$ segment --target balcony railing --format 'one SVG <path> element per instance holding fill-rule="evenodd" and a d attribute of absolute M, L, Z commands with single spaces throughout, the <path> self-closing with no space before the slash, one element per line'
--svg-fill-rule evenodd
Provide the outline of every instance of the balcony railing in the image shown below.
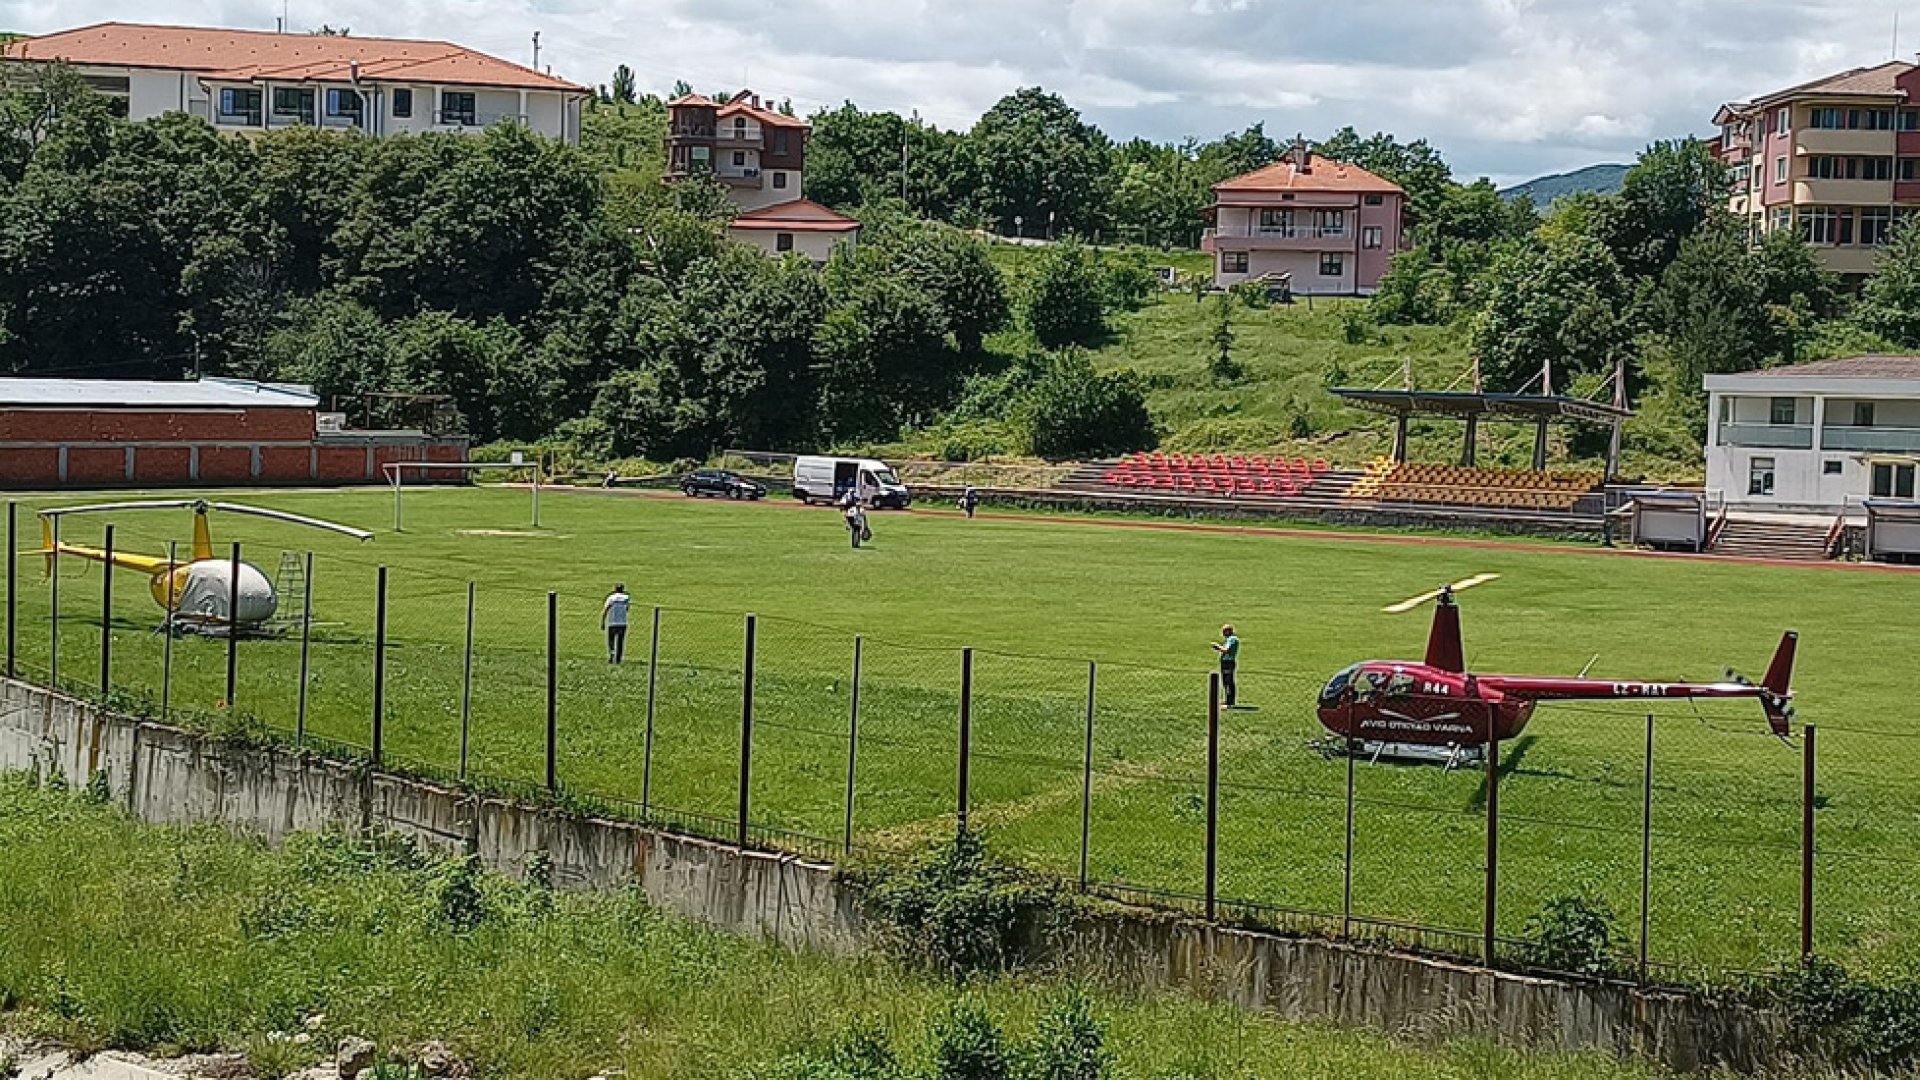
<path fill-rule="evenodd" d="M 263 113 L 259 110 L 252 110 L 243 112 L 220 112 L 215 115 L 215 124 L 229 126 L 262 127 Z"/>
<path fill-rule="evenodd" d="M 526 116 L 522 114 L 496 113 L 486 113 L 464 110 L 440 110 L 435 113 L 435 122 L 436 126 L 461 128 L 474 127 L 488 127 L 498 123 L 507 122 L 526 124 Z"/>
<path fill-rule="evenodd" d="M 1351 236 L 1351 231 L 1343 226 L 1325 226 L 1296 225 L 1292 226 L 1243 226 L 1208 229 L 1205 234 L 1210 237 L 1290 239 L 1343 239 Z"/>
<path fill-rule="evenodd" d="M 1791 449 L 1813 449 L 1813 429 L 1811 425 L 1783 425 L 1736 423 L 1722 423 L 1719 428 L 1719 441 L 1721 445 L 1735 447 Z"/>
<path fill-rule="evenodd" d="M 1920 452 L 1920 428 L 1833 426 L 1823 428 L 1821 443 L 1823 450 L 1881 452 Z"/>

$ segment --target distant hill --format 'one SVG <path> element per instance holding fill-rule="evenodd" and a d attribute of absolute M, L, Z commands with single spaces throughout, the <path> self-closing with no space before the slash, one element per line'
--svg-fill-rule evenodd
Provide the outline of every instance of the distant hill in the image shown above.
<path fill-rule="evenodd" d="M 1608 163 L 1589 166 L 1575 171 L 1542 177 L 1501 191 L 1501 195 L 1507 197 L 1528 197 L 1537 207 L 1546 208 L 1558 197 L 1587 192 L 1609 195 L 1620 190 L 1629 165 Z"/>

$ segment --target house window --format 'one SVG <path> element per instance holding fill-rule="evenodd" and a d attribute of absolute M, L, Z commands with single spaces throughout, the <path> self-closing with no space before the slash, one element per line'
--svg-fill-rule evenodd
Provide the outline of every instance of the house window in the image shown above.
<path fill-rule="evenodd" d="M 413 91 L 409 88 L 397 88 L 392 91 L 392 115 L 396 118 L 411 118 L 413 107 Z"/>
<path fill-rule="evenodd" d="M 1221 252 L 1220 257 L 1220 273 L 1225 274 L 1243 274 L 1248 272 L 1248 252 Z"/>
<path fill-rule="evenodd" d="M 1787 134 L 1790 130 L 1790 107 L 1780 107 L 1775 114 L 1775 134 Z"/>
<path fill-rule="evenodd" d="M 1344 257 L 1342 252 L 1322 252 L 1320 259 L 1320 275 L 1324 277 L 1341 277 L 1344 272 Z"/>
<path fill-rule="evenodd" d="M 746 119 L 743 117 L 735 117 L 733 123 L 735 138 L 744 140 L 746 136 Z"/>
<path fill-rule="evenodd" d="M 746 163 L 746 156 L 744 151 L 735 151 L 732 156 L 733 160 L 733 165 L 737 167 L 744 167 Z"/>
<path fill-rule="evenodd" d="M 1905 132 L 1920 131 L 1920 109 L 1909 109 L 1901 109 L 1898 116 L 1898 130 Z"/>
<path fill-rule="evenodd" d="M 1837 242 L 1839 216 L 1832 207 L 1811 207 L 1802 212 L 1801 219 L 1802 236 L 1807 242 L 1815 244 L 1832 244 Z"/>
<path fill-rule="evenodd" d="M 704 146 L 693 146 L 689 148 L 691 168 L 695 171 L 709 171 L 711 167 L 711 148 Z"/>
<path fill-rule="evenodd" d="M 1364 197 L 1364 204 L 1370 206 L 1381 206 L 1384 202 L 1384 196 L 1379 194 L 1369 194 Z"/>
<path fill-rule="evenodd" d="M 1262 232 L 1272 232 L 1290 235 L 1293 231 L 1294 213 L 1293 209 L 1261 209 L 1259 223 Z"/>
<path fill-rule="evenodd" d="M 777 155 L 786 155 L 789 151 L 789 133 L 784 130 L 779 130 L 774 133 L 773 140 L 773 152 Z"/>
<path fill-rule="evenodd" d="M 1840 129 L 1844 127 L 1845 121 L 1845 114 L 1843 109 L 1828 107 L 1817 107 L 1810 110 L 1809 127 L 1817 129 Z"/>
<path fill-rule="evenodd" d="M 1842 475 L 1844 467 L 1844 463 L 1839 460 L 1828 460 L 1823 462 L 1822 471 L 1824 475 Z"/>
<path fill-rule="evenodd" d="M 256 89 L 222 88 L 219 94 L 219 122 L 259 127 L 262 120 L 262 90 Z"/>
<path fill-rule="evenodd" d="M 348 118 L 358 121 L 362 114 L 363 106 L 362 100 L 358 92 L 351 89 L 329 88 L 326 92 L 326 113 L 329 117 Z"/>
<path fill-rule="evenodd" d="M 1893 217 L 1890 208 L 1883 207 L 1863 208 L 1859 211 L 1859 243 L 1864 246 L 1876 246 L 1886 243 L 1890 237 Z"/>
<path fill-rule="evenodd" d="M 1873 427 L 1875 412 L 1874 403 L 1870 401 L 1854 402 L 1853 413 L 1853 426 L 1860 427 Z"/>
<path fill-rule="evenodd" d="M 1770 457 L 1757 457 L 1750 459 L 1748 494 L 1755 496 L 1770 496 L 1774 493 L 1775 481 L 1775 459 Z"/>
<path fill-rule="evenodd" d="M 1920 158 L 1908 157 L 1899 158 L 1897 176 L 1900 181 L 1910 181 L 1920 180 Z"/>
<path fill-rule="evenodd" d="M 1320 235 L 1330 237 L 1336 237 L 1345 235 L 1344 224 L 1346 212 L 1342 209 L 1323 209 L 1315 212 L 1315 222 Z"/>
<path fill-rule="evenodd" d="M 1362 246 L 1366 249 L 1380 249 L 1383 245 L 1383 228 L 1379 226 L 1363 226 Z"/>
<path fill-rule="evenodd" d="M 272 120 L 284 123 L 311 123 L 314 117 L 315 91 L 309 88 L 274 88 L 272 98 Z"/>
<path fill-rule="evenodd" d="M 1770 209 L 1769 226 L 1769 231 L 1777 231 L 1791 228 L 1793 211 L 1790 206 L 1781 206 Z"/>
<path fill-rule="evenodd" d="M 1877 463 L 1872 466 L 1871 495 L 1877 498 L 1890 498 L 1909 499 L 1914 498 L 1916 466 L 1909 464 Z"/>
<path fill-rule="evenodd" d="M 791 252 L 794 247 L 794 238 L 792 233 L 781 232 L 776 234 L 776 251 L 781 252 Z"/>
<path fill-rule="evenodd" d="M 772 186 L 776 189 L 785 189 L 787 186 L 787 173 L 784 171 L 777 171 L 772 174 Z"/>
<path fill-rule="evenodd" d="M 454 92 L 442 91 L 440 97 L 440 110 L 439 123 L 447 125 L 472 126 L 477 125 L 476 98 L 473 92 Z"/>
<path fill-rule="evenodd" d="M 1797 402 L 1795 398 L 1789 397 L 1775 397 L 1770 400 L 1770 423 L 1776 426 L 1790 426 L 1796 424 L 1797 408 Z"/>
<path fill-rule="evenodd" d="M 1788 159 L 1784 156 L 1775 158 L 1775 183 L 1785 183 L 1788 176 Z"/>

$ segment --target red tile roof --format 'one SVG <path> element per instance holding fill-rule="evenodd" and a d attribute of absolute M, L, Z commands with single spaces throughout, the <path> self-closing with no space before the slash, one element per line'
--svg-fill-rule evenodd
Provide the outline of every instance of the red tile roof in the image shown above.
<path fill-rule="evenodd" d="M 1920 380 L 1920 356 L 1904 356 L 1876 354 L 1808 362 L 1741 373 L 1761 377 L 1855 378 L 1874 379 L 1907 379 Z"/>
<path fill-rule="evenodd" d="M 586 94 L 587 88 L 479 52 L 445 42 L 112 23 L 101 24 L 15 41 L 0 51 L 6 60 L 64 60 L 75 64 L 192 71 L 211 79 L 231 81 L 274 80 L 347 83 L 352 79 L 355 63 L 363 80 L 431 83 Z"/>
<path fill-rule="evenodd" d="M 1894 60 L 1876 66 L 1857 68 L 1811 81 L 1757 98 L 1753 104 L 1759 105 L 1804 95 L 1862 96 L 1873 97 L 1905 97 L 1897 81 L 1917 67 L 1913 62 Z"/>
<path fill-rule="evenodd" d="M 1306 172 L 1297 172 L 1291 159 L 1286 159 L 1214 185 L 1215 192 L 1320 191 L 1405 194 L 1399 186 L 1355 165 L 1334 161 L 1316 154 L 1309 154 Z"/>
<path fill-rule="evenodd" d="M 860 229 L 859 222 L 838 213 L 822 205 L 807 199 L 797 199 L 742 213 L 733 219 L 730 227 L 745 229 L 808 232 L 851 232 Z"/>
<path fill-rule="evenodd" d="M 721 120 L 738 116 L 748 116 L 767 126 L 804 129 L 810 126 L 800 119 L 756 105 L 750 92 L 742 90 L 720 108 L 717 115 Z"/>

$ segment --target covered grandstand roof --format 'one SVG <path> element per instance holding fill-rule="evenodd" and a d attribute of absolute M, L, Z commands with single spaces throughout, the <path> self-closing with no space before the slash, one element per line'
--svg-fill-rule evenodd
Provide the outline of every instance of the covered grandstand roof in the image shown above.
<path fill-rule="evenodd" d="M 1395 416 L 1428 415 L 1462 419 L 1477 417 L 1486 419 L 1536 422 L 1544 420 L 1562 420 L 1603 423 L 1631 416 L 1631 411 L 1583 399 L 1563 396 L 1386 389 L 1334 388 L 1329 391 L 1355 407 Z"/>

